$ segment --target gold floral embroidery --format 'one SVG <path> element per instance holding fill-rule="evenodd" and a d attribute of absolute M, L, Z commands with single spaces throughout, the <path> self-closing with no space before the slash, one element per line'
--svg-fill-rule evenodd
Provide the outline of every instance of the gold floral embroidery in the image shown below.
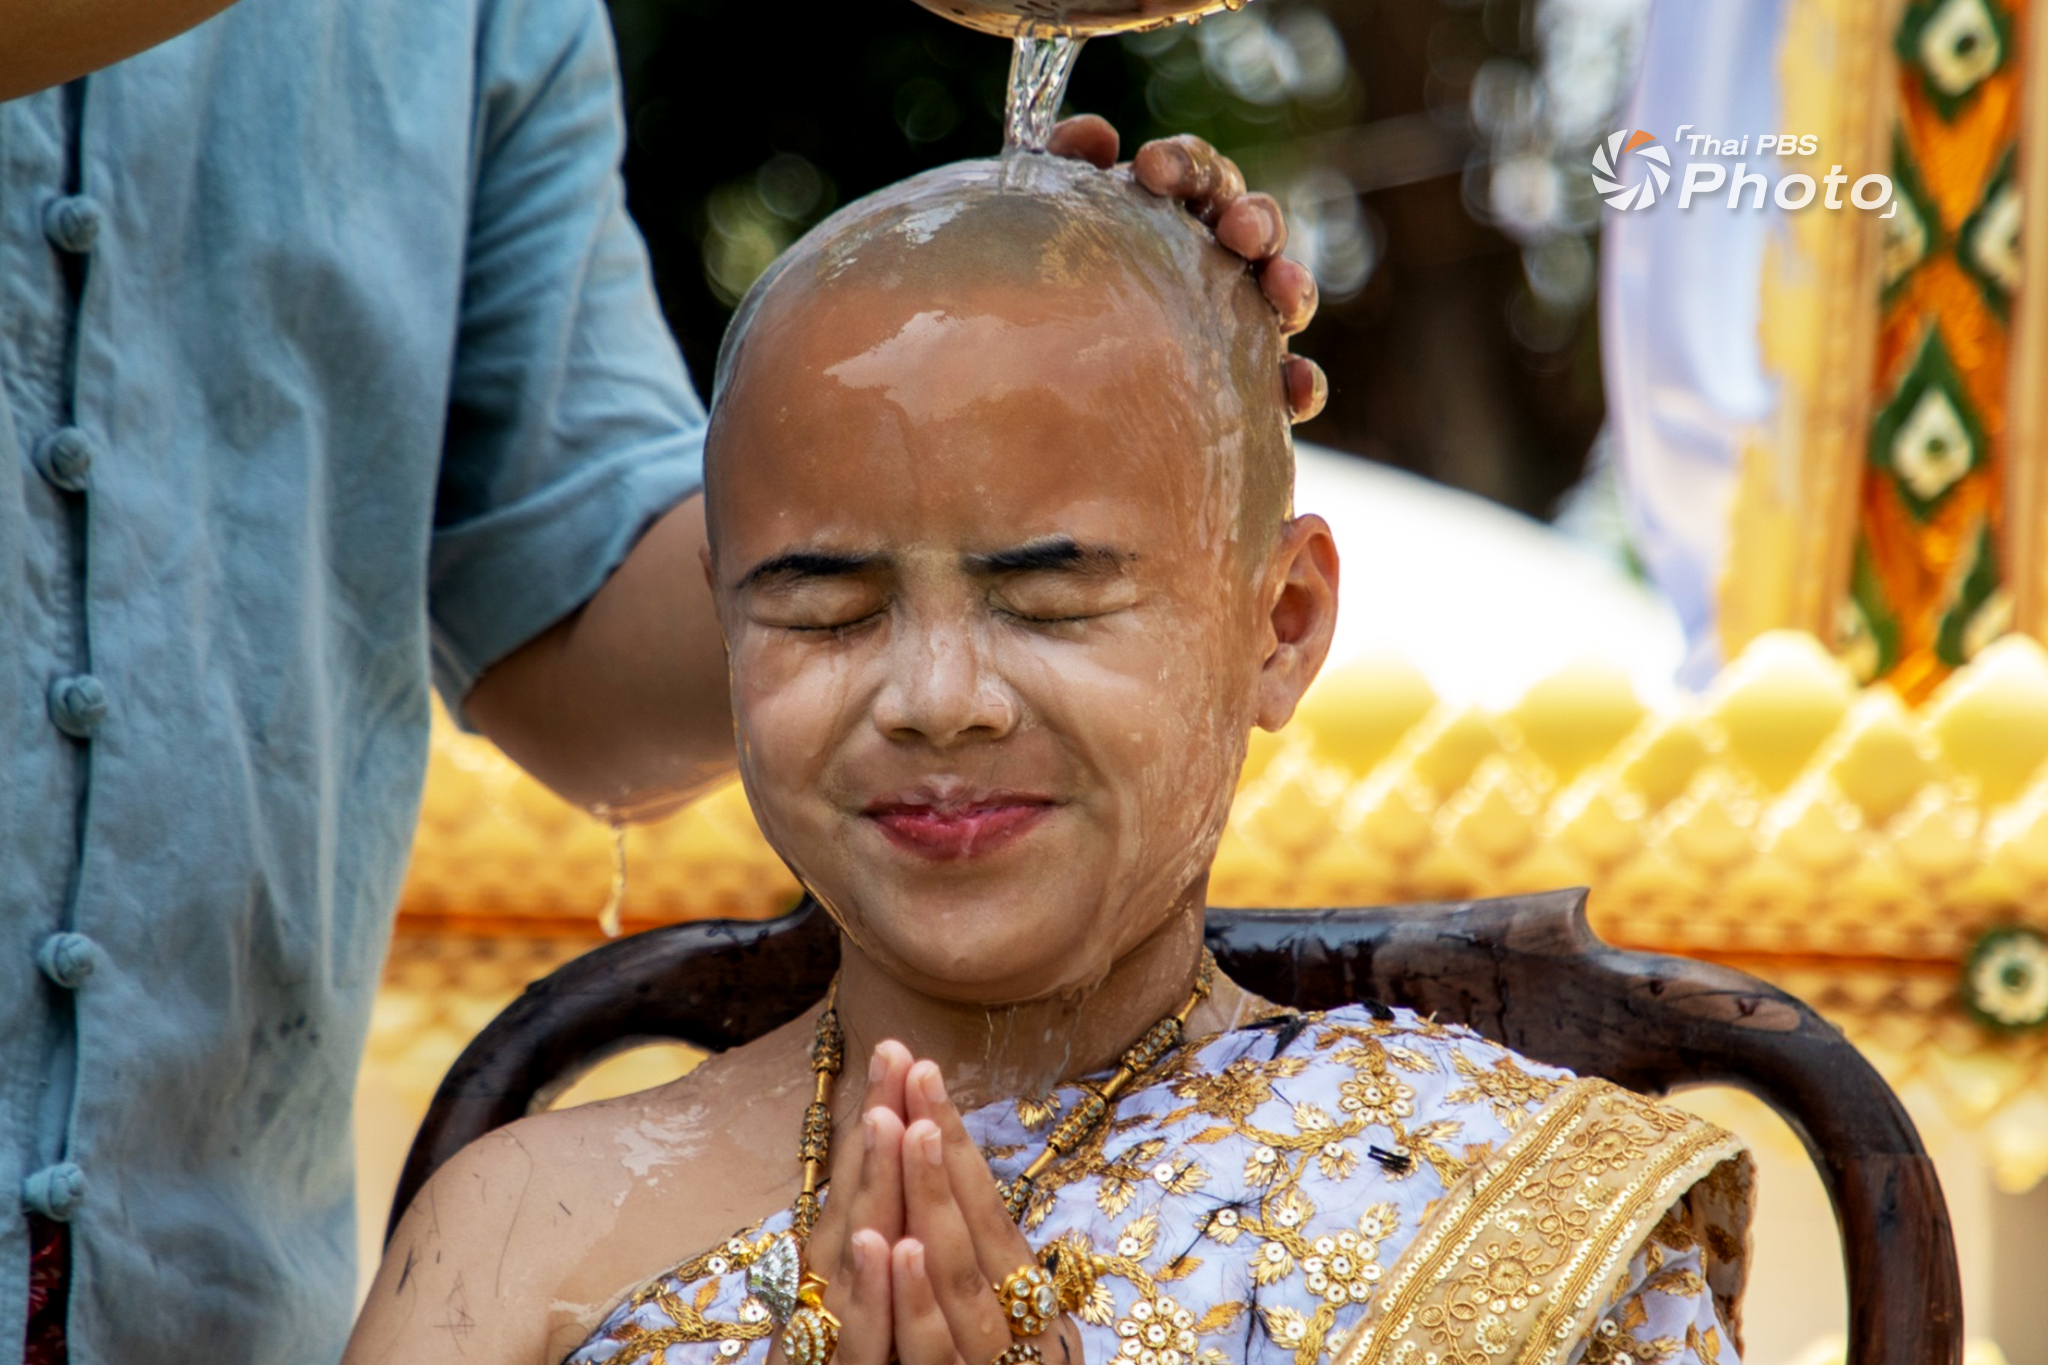
<path fill-rule="evenodd" d="M 1307 1063 L 1298 1058 L 1283 1057 L 1266 1061 L 1240 1058 L 1214 1073 L 1196 1073 L 1183 1078 L 1173 1085 L 1171 1092 L 1180 1097 L 1193 1100 L 1196 1111 L 1240 1123 L 1273 1097 L 1273 1080 L 1299 1075 Z M 1160 1121 L 1171 1122 L 1181 1116 L 1170 1112 Z"/>
<path fill-rule="evenodd" d="M 1118 1257 L 1133 1261 L 1140 1261 L 1149 1256 L 1155 1246 L 1158 1226 L 1158 1215 L 1148 1214 L 1134 1220 L 1123 1229 L 1115 1241 L 1115 1253 Z"/>
<path fill-rule="evenodd" d="M 1620 1271 L 1677 1196 L 1741 1152 L 1735 1140 L 1711 1125 L 1601 1081 L 1582 1079 L 1568 1083 L 1488 1161 L 1451 1192 L 1396 1265 L 1387 1289 L 1347 1348 L 1340 1365 L 1374 1365 L 1434 1359 L 1448 1365 L 1479 1365 L 1512 1351 L 1517 1365 L 1556 1365 L 1589 1331 L 1610 1300 Z"/>
<path fill-rule="evenodd" d="M 1347 1231 L 1336 1235 L 1319 1237 L 1311 1245 L 1312 1254 L 1302 1259 L 1301 1266 L 1309 1292 L 1322 1298 L 1333 1307 L 1342 1306 L 1346 1301 L 1364 1303 L 1382 1274 L 1377 1257 L 1377 1246 L 1360 1238 L 1357 1234 Z"/>
<path fill-rule="evenodd" d="M 1062 1102 L 1055 1092 L 1038 1098 L 1027 1098 L 1017 1102 L 1016 1111 L 1019 1121 L 1027 1130 L 1035 1132 L 1043 1128 L 1062 1111 Z"/>
<path fill-rule="evenodd" d="M 1666 1337 L 1643 1340 L 1621 1329 L 1626 1325 L 1609 1318 L 1598 1325 L 1588 1340 L 1588 1348 L 1579 1365 L 1653 1365 L 1677 1355 L 1685 1345 L 1674 1338 Z"/>
<path fill-rule="evenodd" d="M 1460 1157 L 1446 1145 L 1459 1137 L 1463 1125 L 1448 1116 L 1409 1126 L 1417 1091 L 1395 1071 L 1419 1075 L 1440 1073 L 1440 1066 L 1415 1049 L 1384 1040 L 1396 1027 L 1377 1023 L 1369 1027 L 1330 1024 L 1318 1031 L 1315 1046 L 1352 1069 L 1353 1075 L 1339 1084 L 1337 1106 L 1343 1118 L 1336 1118 L 1312 1101 L 1293 1104 L 1294 1134 L 1272 1131 L 1242 1120 L 1231 1130 L 1211 1130 L 1191 1140 L 1213 1141 L 1236 1135 L 1260 1143 L 1246 1157 L 1245 1180 L 1255 1186 L 1276 1178 L 1280 1153 L 1316 1149 L 1326 1171 L 1355 1168 L 1357 1152 L 1345 1144 L 1376 1126 L 1390 1130 L 1394 1140 L 1385 1153 L 1397 1161 L 1386 1168 L 1391 1179 L 1413 1174 L 1413 1158 L 1420 1157 L 1449 1185 L 1466 1171 L 1471 1157 Z M 1416 1024 L 1418 1036 L 1441 1037 L 1450 1033 L 1444 1026 Z"/>
<path fill-rule="evenodd" d="M 1650 1277 L 1645 1284 L 1646 1291 L 1685 1297 L 1696 1297 L 1705 1291 L 1705 1285 L 1702 1276 L 1690 1267 L 1660 1272 Z"/>
<path fill-rule="evenodd" d="M 1393 1127 L 1414 1115 L 1415 1088 L 1392 1075 L 1382 1062 L 1378 1065 L 1360 1064 L 1357 1076 L 1341 1083 L 1339 1105 L 1345 1111 L 1356 1114 L 1368 1122 Z"/>
<path fill-rule="evenodd" d="M 1680 1252 L 1692 1251 L 1700 1242 L 1686 1218 L 1686 1205 L 1682 1202 L 1667 1211 L 1651 1234 L 1652 1245 Z"/>
<path fill-rule="evenodd" d="M 637 1290 L 615 1317 L 616 1325 L 593 1339 L 617 1341 L 627 1348 L 612 1358 L 620 1365 L 648 1358 L 658 1363 L 667 1347 L 678 1344 L 717 1343 L 716 1354 L 720 1360 L 736 1360 L 748 1343 L 769 1336 L 775 1328 L 765 1305 L 751 1293 L 740 1302 L 735 1320 L 721 1320 L 705 1316 L 715 1299 L 721 1277 L 749 1268 L 773 1238 L 756 1235 L 759 1223 L 714 1248 L 688 1260 Z M 667 1326 L 648 1329 L 626 1314 L 653 1303 L 669 1321 Z M 677 1289 L 695 1284 L 694 1302 L 685 1303 Z"/>
<path fill-rule="evenodd" d="M 1259 1310 L 1267 1332 L 1277 1344 L 1300 1351 L 1307 1343 L 1310 1332 L 1310 1320 L 1296 1309 L 1284 1306 L 1269 1306 Z"/>
<path fill-rule="evenodd" d="M 1325 1177 L 1339 1181 L 1348 1179 L 1358 1164 L 1358 1154 L 1354 1149 L 1342 1143 L 1333 1141 L 1324 1144 L 1316 1154 L 1317 1165 Z"/>
<path fill-rule="evenodd" d="M 1154 1294 L 1138 1298 L 1115 1324 L 1114 1329 L 1119 1337 L 1118 1357 L 1139 1365 L 1191 1365 L 1197 1346 L 1196 1319 L 1191 1310 L 1182 1306 L 1170 1295 Z"/>
<path fill-rule="evenodd" d="M 1532 1105 L 1547 1099 L 1561 1087 L 1561 1081 L 1531 1074 L 1523 1069 L 1511 1054 L 1497 1056 L 1489 1065 L 1481 1066 L 1460 1051 L 1453 1055 L 1453 1065 L 1460 1076 L 1471 1082 L 1468 1086 L 1452 1092 L 1445 1099 L 1450 1103 L 1470 1103 L 1486 1101 L 1503 1125 L 1512 1131 L 1528 1116 Z"/>

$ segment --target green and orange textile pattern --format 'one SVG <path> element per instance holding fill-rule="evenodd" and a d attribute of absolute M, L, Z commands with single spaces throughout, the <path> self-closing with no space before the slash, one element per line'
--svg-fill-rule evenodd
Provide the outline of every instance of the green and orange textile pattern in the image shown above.
<path fill-rule="evenodd" d="M 2012 609 L 2001 559 L 2005 522 L 2008 355 L 2020 274 L 2022 206 L 2017 168 L 2024 74 L 2022 37 L 2030 0 L 1920 0 L 1907 6 L 1893 39 L 1899 110 L 1893 137 L 1896 214 L 1882 221 L 1880 322 L 1871 431 L 1858 504 L 1849 593 L 1843 616 L 1841 648 L 1861 678 L 1887 681 L 1911 702 L 1924 698 L 1943 678 L 2011 625 Z"/>

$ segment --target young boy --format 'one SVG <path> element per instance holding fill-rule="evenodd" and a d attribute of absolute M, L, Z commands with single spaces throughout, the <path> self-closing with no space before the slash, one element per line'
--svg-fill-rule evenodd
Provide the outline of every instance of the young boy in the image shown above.
<path fill-rule="evenodd" d="M 707 451 L 708 573 L 728 647 L 742 774 L 762 829 L 842 928 L 842 970 L 830 997 L 793 1024 L 652 1093 L 524 1121 L 475 1145 L 436 1176 L 404 1220 L 358 1328 L 351 1360 L 467 1359 L 901 1365 L 1219 1365 L 1224 1362 L 1732 1361 L 1748 1196 L 1747 1160 L 1731 1137 L 1673 1109 L 1509 1054 L 1469 1032 L 1370 1004 L 1307 1017 L 1275 1008 L 1214 973 L 1200 949 L 1206 880 L 1251 728 L 1283 726 L 1325 656 L 1335 616 L 1338 564 L 1323 521 L 1294 514 L 1279 334 L 1255 287 L 1178 208 L 1136 192 L 1121 175 L 1024 158 L 943 168 L 851 206 L 798 243 L 743 304 L 721 360 Z"/>

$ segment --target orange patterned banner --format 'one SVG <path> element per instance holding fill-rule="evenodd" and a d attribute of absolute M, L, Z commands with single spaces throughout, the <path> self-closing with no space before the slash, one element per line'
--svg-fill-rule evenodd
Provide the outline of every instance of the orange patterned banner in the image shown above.
<path fill-rule="evenodd" d="M 1880 266 L 1881 313 L 1872 424 L 1862 480 L 1849 595 L 1843 611 L 1841 648 L 1860 678 L 1886 681 L 1914 702 L 2013 623 L 2003 566 L 2009 334 L 2020 283 L 2022 203 L 2016 168 L 2024 75 L 2022 38 L 2029 0 L 1920 0 L 1906 7 L 1893 41 L 1899 110 L 1893 137 L 1898 213 L 1885 221 Z"/>

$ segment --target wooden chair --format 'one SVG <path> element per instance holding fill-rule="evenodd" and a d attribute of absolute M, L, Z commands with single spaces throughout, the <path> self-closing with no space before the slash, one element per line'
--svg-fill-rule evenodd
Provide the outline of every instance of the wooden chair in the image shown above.
<path fill-rule="evenodd" d="M 1896 1095 L 1838 1031 L 1797 999 L 1744 972 L 1696 961 L 1613 948 L 1594 937 L 1585 920 L 1583 889 L 1465 903 L 1303 912 L 1211 910 L 1206 936 L 1223 969 L 1249 990 L 1305 1010 L 1375 999 L 1458 1021 L 1525 1055 L 1654 1095 L 1708 1083 L 1742 1087 L 1772 1106 L 1800 1136 L 1821 1174 L 1843 1236 L 1849 1306 L 1849 1365 L 1961 1365 L 1961 1291 L 1950 1225 L 1933 1166 Z M 601 946 L 533 984 L 471 1043 L 443 1081 L 405 1165 L 386 1235 L 433 1171 L 468 1141 L 542 1108 L 603 1057 L 645 1041 L 674 1039 L 714 1052 L 746 1042 L 791 1019 L 821 996 L 838 963 L 838 939 L 830 920 L 808 901 L 786 916 L 765 922 L 714 921 L 664 927 Z"/>

